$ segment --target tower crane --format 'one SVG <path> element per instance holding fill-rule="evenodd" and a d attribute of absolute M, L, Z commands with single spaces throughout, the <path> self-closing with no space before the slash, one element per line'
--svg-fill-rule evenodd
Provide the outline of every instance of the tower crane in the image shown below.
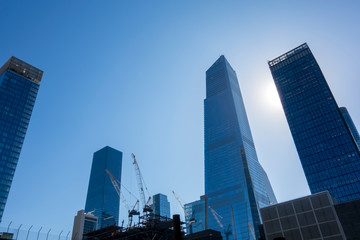
<path fill-rule="evenodd" d="M 231 210 L 232 220 L 233 226 L 234 236 L 234 240 L 237 240 L 237 237 L 236 226 L 234 212 L 233 208 L 232 203 L 230 204 Z"/>
<path fill-rule="evenodd" d="M 223 217 L 219 214 L 212 208 L 210 207 L 212 206 L 208 206 L 208 207 L 212 213 L 217 222 L 222 230 L 223 230 L 226 237 L 226 240 L 230 239 L 229 238 L 229 235 L 233 234 L 232 233 L 231 229 L 230 228 L 231 225 L 229 224 L 227 229 L 225 229 L 223 224 L 222 223 L 220 219 L 223 219 Z"/>
<path fill-rule="evenodd" d="M 112 183 L 116 191 L 125 207 L 128 211 L 128 228 L 130 228 L 132 223 L 132 220 L 134 215 L 138 215 L 140 214 L 139 211 L 136 211 L 135 208 L 139 201 L 138 199 L 137 201 L 131 211 L 130 208 L 125 198 L 120 189 L 119 183 L 120 183 L 111 173 L 109 170 L 105 169 L 105 170 L 109 176 Z"/>
<path fill-rule="evenodd" d="M 193 216 L 195 211 L 192 212 L 191 216 L 186 212 L 184 207 L 180 200 L 180 199 L 173 190 L 172 192 L 173 194 L 176 199 L 183 210 L 185 215 L 185 219 L 189 220 L 188 221 L 189 227 L 189 231 L 191 235 L 192 233 L 192 226 L 196 221 L 195 217 L 194 219 Z"/>
<path fill-rule="evenodd" d="M 131 217 L 135 215 L 140 215 L 140 212 L 134 209 L 137 207 L 137 206 L 139 202 L 139 200 L 137 200 L 134 206 L 129 212 L 129 219 L 128 226 L 131 227 L 133 218 Z"/>
<path fill-rule="evenodd" d="M 143 212 L 145 213 L 154 211 L 153 210 L 151 204 L 150 206 L 151 199 L 150 195 L 147 201 L 145 201 L 145 195 L 144 191 L 143 182 L 144 181 L 140 171 L 140 169 L 135 156 L 133 153 L 131 154 L 134 161 L 133 162 L 133 166 L 134 164 L 136 174 L 139 191 L 140 195 L 140 199 L 143 207 Z"/>

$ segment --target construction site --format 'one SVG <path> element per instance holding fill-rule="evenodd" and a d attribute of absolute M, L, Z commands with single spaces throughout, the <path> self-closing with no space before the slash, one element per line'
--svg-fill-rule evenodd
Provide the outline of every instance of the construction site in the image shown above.
<path fill-rule="evenodd" d="M 96 240 L 138 240 L 142 239 L 157 240 L 163 240 L 172 239 L 176 240 L 185 239 L 190 239 L 194 240 L 207 239 L 218 240 L 222 239 L 221 233 L 213 230 L 208 230 L 192 234 L 192 229 L 191 225 L 196 221 L 189 216 L 179 198 L 173 190 L 174 195 L 184 212 L 186 219 L 190 219 L 190 231 L 188 231 L 188 235 L 185 235 L 186 231 L 184 225 L 186 223 L 180 221 L 180 215 L 175 215 L 171 218 L 158 215 L 153 213 L 150 196 L 146 199 L 144 190 L 148 190 L 141 174 L 140 169 L 134 154 L 131 154 L 133 160 L 139 192 L 140 200 L 138 199 L 117 179 L 113 175 L 108 169 L 105 170 L 111 181 L 115 190 L 120 198 L 123 206 L 126 208 L 128 215 L 128 220 L 126 226 L 124 226 L 124 220 L 122 221 L 121 226 L 117 226 L 116 224 L 104 227 L 94 231 L 84 233 L 83 239 Z M 137 199 L 132 208 L 130 206 L 121 190 L 121 187 Z M 142 211 L 138 210 L 141 206 Z"/>
<path fill-rule="evenodd" d="M 180 216 L 175 214 L 174 219 L 165 218 L 161 216 L 149 213 L 149 214 L 139 217 L 139 222 L 130 227 L 125 227 L 113 225 L 91 232 L 84 235 L 84 239 L 95 240 L 103 239 L 116 240 L 120 240 L 125 239 L 129 240 L 148 239 L 156 240 L 177 239 L 184 239 L 185 232 L 181 230 L 181 225 L 184 222 L 180 222 Z"/>

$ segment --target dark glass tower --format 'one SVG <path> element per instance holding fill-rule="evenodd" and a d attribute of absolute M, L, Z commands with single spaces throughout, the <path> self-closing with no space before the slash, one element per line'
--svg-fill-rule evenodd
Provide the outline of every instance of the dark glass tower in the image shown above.
<path fill-rule="evenodd" d="M 2 217 L 9 192 L 17 164 L 24 139 L 38 91 L 43 72 L 36 68 L 12 56 L 0 69 L 0 223 L 2 218 Z"/>
<path fill-rule="evenodd" d="M 114 177 L 120 181 L 121 180 L 122 158 L 122 152 L 107 146 L 94 153 L 90 177 L 85 209 L 86 214 L 90 212 L 94 215 L 98 217 L 98 227 L 101 228 L 114 224 L 118 225 L 119 214 L 120 198 L 115 189 L 108 175 L 105 170 L 109 170 Z"/>
<path fill-rule="evenodd" d="M 237 236 L 237 239 L 259 239 L 258 225 L 260 221 L 258 208 L 277 202 L 266 174 L 258 161 L 247 117 L 236 74 L 223 55 L 206 71 L 206 97 L 204 101 L 205 123 L 205 196 L 207 203 L 207 209 L 211 208 L 222 217 L 222 229 L 212 214 L 208 209 L 208 215 L 207 227 L 222 232 L 226 240 L 226 232 L 232 232 L 227 234 L 230 240 Z"/>
<path fill-rule="evenodd" d="M 312 193 L 315 193 L 327 190 L 340 202 L 344 202 L 350 200 L 360 198 L 360 159 L 359 150 L 349 127 L 346 123 L 342 114 L 333 96 L 322 72 L 307 44 L 304 44 L 292 50 L 269 62 L 269 66 L 275 82 L 282 104 L 297 150 L 309 186 Z"/>
<path fill-rule="evenodd" d="M 340 111 L 348 127 L 359 148 L 360 150 L 360 137 L 356 127 L 348 111 L 345 107 L 339 107 Z"/>

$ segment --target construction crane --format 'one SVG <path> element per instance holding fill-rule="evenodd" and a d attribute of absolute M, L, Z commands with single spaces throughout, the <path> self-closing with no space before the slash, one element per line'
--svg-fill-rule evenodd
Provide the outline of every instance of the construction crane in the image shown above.
<path fill-rule="evenodd" d="M 232 233 L 231 228 L 230 230 L 231 225 L 229 224 L 227 229 L 225 229 L 223 224 L 222 223 L 220 219 L 223 219 L 223 217 L 219 214 L 212 208 L 210 207 L 212 206 L 208 206 L 208 208 L 209 208 L 213 215 L 220 227 L 224 232 L 226 239 L 227 240 L 229 239 L 229 235 L 233 234 Z"/>
<path fill-rule="evenodd" d="M 237 237 L 236 226 L 234 213 L 232 203 L 230 204 L 231 208 L 232 221 L 233 225 L 234 237 L 234 240 L 237 240 Z"/>
<path fill-rule="evenodd" d="M 137 209 L 136 211 L 135 209 L 137 206 L 139 202 L 139 200 L 137 200 L 133 208 L 131 208 L 133 209 L 129 211 L 129 218 L 128 227 L 131 227 L 134 214 L 135 215 L 140 215 L 140 213 Z"/>
<path fill-rule="evenodd" d="M 125 207 L 128 211 L 128 228 L 130 228 L 131 227 L 132 221 L 134 215 L 138 215 L 140 214 L 139 211 L 136 211 L 135 208 L 139 201 L 136 202 L 132 210 L 131 211 L 129 205 L 127 202 L 124 195 L 122 193 L 120 189 L 119 183 L 120 183 L 112 174 L 109 170 L 105 169 L 105 170 L 109 176 L 112 183 L 121 200 Z"/>
<path fill-rule="evenodd" d="M 133 153 L 131 154 L 134 161 L 133 160 L 133 164 L 135 168 L 136 175 L 139 191 L 140 195 L 140 199 L 143 207 L 143 211 L 146 215 L 147 212 L 152 212 L 153 210 L 151 204 L 150 206 L 151 198 L 150 196 L 148 200 L 149 201 L 145 201 L 145 196 L 143 184 L 143 178 L 141 174 L 139 166 L 136 159 L 135 155 Z"/>
<path fill-rule="evenodd" d="M 187 212 L 186 212 L 184 207 L 180 200 L 180 199 L 174 191 L 172 191 L 173 194 L 176 199 L 183 210 L 185 215 L 185 219 L 188 220 L 189 230 L 190 234 L 192 234 L 192 229 L 193 231 L 192 227 L 193 227 L 192 225 L 197 221 L 195 220 L 197 219 L 193 218 L 195 211 L 192 211 L 191 217 Z"/>

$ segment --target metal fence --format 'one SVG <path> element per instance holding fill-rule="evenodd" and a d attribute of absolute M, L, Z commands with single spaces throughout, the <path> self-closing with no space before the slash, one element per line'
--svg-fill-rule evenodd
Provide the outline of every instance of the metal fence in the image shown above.
<path fill-rule="evenodd" d="M 71 240 L 71 235 L 72 235 L 71 231 L 67 230 L 61 230 L 39 226 L 22 224 L 11 222 L 2 222 L 0 225 L 0 233 L 8 233 L 12 234 L 12 238 L 8 239 L 19 240 Z"/>

